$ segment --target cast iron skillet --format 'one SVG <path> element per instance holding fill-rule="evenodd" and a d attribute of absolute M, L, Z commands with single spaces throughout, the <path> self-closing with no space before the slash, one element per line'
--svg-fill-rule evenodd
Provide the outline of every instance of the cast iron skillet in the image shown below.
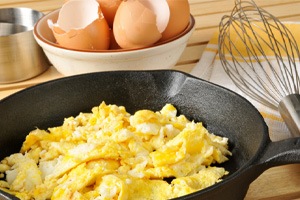
<path fill-rule="evenodd" d="M 25 137 L 29 132 L 37 127 L 44 129 L 48 127 L 61 125 L 65 117 L 78 115 L 81 111 L 89 112 L 91 108 L 104 101 L 108 104 L 124 105 L 131 114 L 140 109 L 160 110 L 167 102 L 175 105 L 181 114 L 185 115 L 190 119 L 203 122 L 210 132 L 228 137 L 230 142 L 230 149 L 234 155 L 223 166 L 231 172 L 223 181 L 213 186 L 198 192 L 182 197 L 177 199 L 243 199 L 251 182 L 267 169 L 273 166 L 300 162 L 300 138 L 294 138 L 278 142 L 271 142 L 268 135 L 268 128 L 259 112 L 244 98 L 226 89 L 178 71 L 160 70 L 156 71 L 126 71 L 93 73 L 63 78 L 38 85 L 12 95 L 0 101 L 0 125 L 1 129 L 0 146 L 0 160 L 14 152 L 18 152 Z M 3 194 L 2 199 L 11 199 Z"/>

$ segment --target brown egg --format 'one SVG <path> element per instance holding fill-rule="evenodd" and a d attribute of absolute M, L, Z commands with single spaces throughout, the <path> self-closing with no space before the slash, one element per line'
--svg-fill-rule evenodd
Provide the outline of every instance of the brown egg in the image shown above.
<path fill-rule="evenodd" d="M 113 31 L 111 28 L 110 33 L 110 47 L 109 48 L 110 50 L 114 50 L 121 49 L 121 48 L 116 41 L 113 33 Z"/>
<path fill-rule="evenodd" d="M 108 23 L 111 28 L 113 27 L 113 23 L 116 12 L 118 8 L 122 1 L 123 0 L 96 0 L 99 2 L 101 10 L 102 10 L 104 16 Z"/>
<path fill-rule="evenodd" d="M 139 48 L 146 47 L 152 45 L 156 42 L 162 37 L 162 33 L 165 29 L 168 23 L 169 19 L 169 7 L 166 0 L 126 0 L 121 3 L 116 13 L 113 25 L 113 31 L 116 41 L 120 47 L 125 48 Z"/>
<path fill-rule="evenodd" d="M 162 39 L 160 40 L 167 40 L 177 35 L 183 31 L 187 26 L 189 24 L 190 12 L 190 8 L 188 0 L 167 0 L 170 10 L 170 17 L 168 25 L 164 32 L 162 34 Z"/>
<path fill-rule="evenodd" d="M 91 0 L 68 0 L 62 7 L 59 13 L 58 21 L 54 24 L 52 21 L 48 21 L 49 26 L 52 30 L 58 44 L 66 48 L 81 50 L 107 50 L 110 45 L 110 30 L 108 25 L 105 19 L 97 1 Z"/>

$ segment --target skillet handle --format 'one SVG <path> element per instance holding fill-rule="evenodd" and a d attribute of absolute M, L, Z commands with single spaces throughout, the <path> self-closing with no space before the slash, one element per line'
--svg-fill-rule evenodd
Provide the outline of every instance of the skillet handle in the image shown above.
<path fill-rule="evenodd" d="M 298 138 L 290 138 L 285 140 L 274 142 L 270 142 L 263 153 L 257 164 L 260 165 L 265 165 L 266 168 L 269 168 L 275 166 L 283 165 L 287 164 L 300 163 L 300 137 L 296 137 Z"/>

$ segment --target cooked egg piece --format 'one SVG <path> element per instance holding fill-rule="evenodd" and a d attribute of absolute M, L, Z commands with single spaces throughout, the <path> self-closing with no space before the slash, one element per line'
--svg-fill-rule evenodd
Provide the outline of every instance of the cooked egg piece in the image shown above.
<path fill-rule="evenodd" d="M 42 183 L 42 178 L 40 170 L 38 168 L 37 163 L 33 160 L 20 153 L 16 153 L 8 159 L 14 159 L 14 163 L 10 170 L 6 171 L 6 178 L 11 190 L 29 193 L 38 185 Z"/>
<path fill-rule="evenodd" d="M 20 153 L 13 154 L 0 161 L 0 177 L 4 178 L 0 183 L 0 188 L 13 194 L 23 200 L 36 199 L 140 199 L 167 199 L 184 195 L 202 189 L 220 181 L 222 177 L 227 174 L 225 168 L 209 167 L 212 163 L 225 162 L 231 154 L 228 149 L 228 139 L 212 134 L 200 123 L 190 121 L 183 115 L 177 115 L 177 109 L 171 104 L 167 104 L 159 111 L 153 111 L 145 109 L 136 111 L 133 115 L 127 112 L 124 106 L 108 105 L 103 102 L 98 106 L 92 107 L 91 112 L 80 113 L 76 116 L 66 118 L 61 126 L 52 127 L 45 130 L 37 129 L 28 134 L 24 142 Z M 164 180 L 168 177 L 168 182 Z"/>
<path fill-rule="evenodd" d="M 208 187 L 211 186 L 216 183 L 221 181 L 222 176 L 229 174 L 228 173 L 224 168 L 214 167 L 208 167 L 201 170 L 197 173 L 190 176 L 182 177 L 174 179 L 171 183 L 172 187 L 172 198 L 173 198 L 185 195 Z"/>

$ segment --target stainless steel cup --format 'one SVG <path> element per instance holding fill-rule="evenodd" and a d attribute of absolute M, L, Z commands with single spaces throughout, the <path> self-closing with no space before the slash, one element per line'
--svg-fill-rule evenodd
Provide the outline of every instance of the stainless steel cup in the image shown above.
<path fill-rule="evenodd" d="M 40 74 L 46 70 L 50 65 L 50 64 L 42 49 L 36 42 L 33 36 L 33 29 L 35 24 L 43 15 L 43 13 L 27 8 L 5 8 L 0 10 L 0 84 L 9 83 L 21 81 L 34 77 Z"/>

